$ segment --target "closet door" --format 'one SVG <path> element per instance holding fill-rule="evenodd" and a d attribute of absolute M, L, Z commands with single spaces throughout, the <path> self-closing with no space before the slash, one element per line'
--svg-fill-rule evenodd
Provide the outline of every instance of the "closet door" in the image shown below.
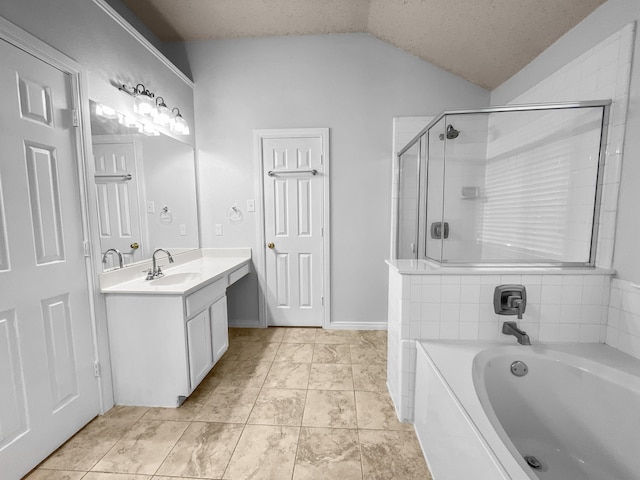
<path fill-rule="evenodd" d="M 74 84 L 70 75 L 0 39 L 0 105 L 0 299 L 0 473 L 3 480 L 19 479 L 94 417 L 99 411 L 98 387 L 94 372 L 94 349 L 83 241 L 83 231 L 75 128 L 73 124 L 74 100 Z"/>

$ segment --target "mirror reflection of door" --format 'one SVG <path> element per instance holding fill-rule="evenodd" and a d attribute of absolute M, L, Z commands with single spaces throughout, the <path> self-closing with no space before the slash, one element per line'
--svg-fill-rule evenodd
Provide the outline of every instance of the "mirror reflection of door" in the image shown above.
<path fill-rule="evenodd" d="M 95 183 L 99 220 L 100 246 L 102 255 L 109 249 L 116 249 L 122 253 L 125 265 L 143 260 L 145 253 L 140 246 L 146 244 L 141 237 L 142 230 L 138 190 L 139 190 L 136 160 L 135 142 L 121 142 L 93 137 L 93 152 L 95 164 Z M 116 255 L 110 254 L 105 257 L 104 269 L 118 266 L 118 259 Z"/>

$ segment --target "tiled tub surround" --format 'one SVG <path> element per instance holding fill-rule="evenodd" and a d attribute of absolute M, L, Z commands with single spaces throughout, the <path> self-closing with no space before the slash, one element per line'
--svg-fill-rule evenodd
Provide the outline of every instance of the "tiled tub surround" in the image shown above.
<path fill-rule="evenodd" d="M 563 342 L 604 343 L 607 331 L 607 312 L 612 271 L 603 269 L 552 269 L 534 268 L 512 269 L 448 267 L 439 267 L 422 260 L 393 260 L 389 263 L 388 386 L 399 417 L 402 421 L 412 421 L 415 384 L 415 372 L 416 340 L 446 339 L 451 340 L 493 340 L 515 344 L 515 338 L 501 334 L 502 323 L 507 320 L 516 320 L 515 316 L 502 316 L 494 313 L 493 296 L 495 287 L 502 284 L 523 284 L 527 290 L 527 305 L 523 320 L 517 322 L 527 333 L 533 342 Z"/>
<path fill-rule="evenodd" d="M 397 420 L 386 386 L 386 332 L 271 327 L 266 329 L 229 329 L 230 349 L 180 408 L 116 407 L 103 416 L 98 417 L 56 451 L 28 476 L 28 480 L 121 480 L 220 479 L 309 480 L 322 479 L 363 480 L 386 479 L 427 480 L 431 478 L 412 427 Z"/>
<path fill-rule="evenodd" d="M 620 279 L 614 278 L 611 282 L 611 287 L 610 300 L 608 310 L 608 318 L 606 330 L 606 343 L 611 346 L 617 348 L 623 352 L 640 359 L 640 286 Z"/>

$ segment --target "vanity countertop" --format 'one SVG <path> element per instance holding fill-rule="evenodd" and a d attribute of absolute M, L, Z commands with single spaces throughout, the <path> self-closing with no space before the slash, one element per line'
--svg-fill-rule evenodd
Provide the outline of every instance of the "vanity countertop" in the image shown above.
<path fill-rule="evenodd" d="M 137 294 L 187 295 L 236 271 L 245 268 L 235 280 L 228 280 L 227 285 L 248 273 L 251 259 L 251 249 L 203 249 L 197 251 L 200 255 L 191 252 L 180 259 L 181 255 L 174 255 L 175 264 L 169 264 L 164 256 L 158 262 L 163 268 L 164 276 L 154 280 L 146 281 L 146 275 L 142 272 L 148 267 L 143 263 L 127 267 L 128 272 L 117 270 L 101 274 L 100 282 L 102 294 Z"/>

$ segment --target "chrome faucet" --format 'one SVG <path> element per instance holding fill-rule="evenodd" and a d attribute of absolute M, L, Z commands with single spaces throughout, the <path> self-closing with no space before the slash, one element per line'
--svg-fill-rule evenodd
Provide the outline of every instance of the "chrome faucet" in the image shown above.
<path fill-rule="evenodd" d="M 515 336 L 519 344 L 524 345 L 531 345 L 529 336 L 526 333 L 526 332 L 518 328 L 515 321 L 504 321 L 502 328 L 502 333 L 507 335 L 511 335 Z"/>
<path fill-rule="evenodd" d="M 167 257 L 168 257 L 169 263 L 175 263 L 169 251 L 162 248 L 158 248 L 153 252 L 152 259 L 152 268 L 147 273 L 146 280 L 152 280 L 164 276 L 164 274 L 161 269 L 161 267 L 157 265 L 156 255 L 158 252 L 162 252 L 166 253 Z"/>
<path fill-rule="evenodd" d="M 119 264 L 119 268 L 123 268 L 124 264 L 123 263 L 123 257 L 121 253 L 118 249 L 114 248 L 109 248 L 103 255 L 102 259 L 102 263 L 105 264 L 107 263 L 107 255 L 110 253 L 115 253 L 118 257 Z"/>

